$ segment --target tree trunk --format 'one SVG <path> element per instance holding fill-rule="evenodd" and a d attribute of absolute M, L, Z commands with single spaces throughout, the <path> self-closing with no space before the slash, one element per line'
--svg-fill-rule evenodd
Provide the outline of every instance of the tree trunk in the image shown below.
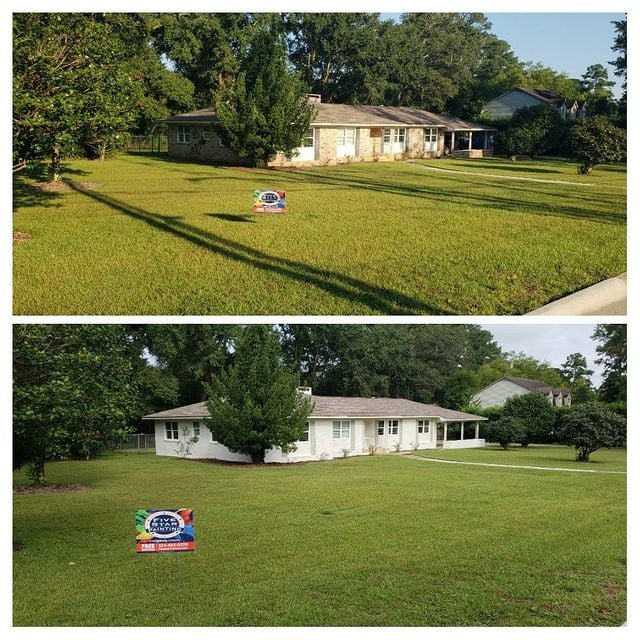
<path fill-rule="evenodd" d="M 105 160 L 106 156 L 106 143 L 104 142 L 102 143 L 101 143 L 99 148 L 100 150 L 100 160 L 103 161 Z"/>
<path fill-rule="evenodd" d="M 589 460 L 591 451 L 587 448 L 576 448 L 576 461 L 581 462 L 588 462 Z"/>
<path fill-rule="evenodd" d="M 512 162 L 516 162 L 517 160 L 517 155 L 511 155 L 510 157 L 510 161 Z"/>
<path fill-rule="evenodd" d="M 51 151 L 50 178 L 51 182 L 56 182 L 60 180 L 61 174 L 61 163 L 60 150 L 58 146 L 54 145 Z"/>
<path fill-rule="evenodd" d="M 33 462 L 29 471 L 29 477 L 33 482 L 34 486 L 42 486 L 46 484 L 46 478 L 44 468 L 44 459 L 42 458 Z"/>
<path fill-rule="evenodd" d="M 252 451 L 250 455 L 251 455 L 252 463 L 257 464 L 264 464 L 265 460 L 265 451 L 262 449 L 258 450 L 256 450 Z"/>

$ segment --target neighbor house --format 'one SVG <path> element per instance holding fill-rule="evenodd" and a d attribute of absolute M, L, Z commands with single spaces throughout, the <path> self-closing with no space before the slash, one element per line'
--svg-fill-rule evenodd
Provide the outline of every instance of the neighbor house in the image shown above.
<path fill-rule="evenodd" d="M 534 393 L 541 395 L 546 398 L 552 406 L 571 406 L 571 393 L 569 389 L 553 387 L 539 380 L 513 377 L 503 377 L 480 390 L 472 396 L 471 401 L 477 403 L 482 408 L 501 406 L 511 397 Z"/>
<path fill-rule="evenodd" d="M 314 165 L 330 165 L 339 163 L 369 161 L 388 161 L 407 158 L 438 157 L 449 154 L 466 157 L 479 157 L 492 155 L 490 134 L 496 130 L 486 125 L 408 107 L 362 106 L 323 103 L 319 95 L 311 94 L 308 99 L 315 109 L 315 116 L 300 146 L 290 160 L 280 153 L 270 162 L 269 166 Z M 168 157 L 214 163 L 242 164 L 241 160 L 223 144 L 212 127 L 217 118 L 214 110 L 204 109 L 195 112 L 175 115 L 165 120 L 168 127 Z"/>
<path fill-rule="evenodd" d="M 312 395 L 310 389 L 304 387 L 302 391 L 310 396 L 313 408 L 307 423 L 307 429 L 302 439 L 298 441 L 294 452 L 284 455 L 280 449 L 270 449 L 265 458 L 265 462 L 293 462 L 331 459 L 337 457 L 422 449 L 482 447 L 485 441 L 479 437 L 479 422 L 487 418 L 400 398 L 333 397 Z M 206 423 L 209 413 L 205 401 L 148 415 L 143 419 L 155 421 L 156 455 L 179 456 L 179 442 L 198 437 L 191 449 L 190 457 L 194 458 L 249 462 L 248 456 L 232 452 L 214 439 Z M 447 437 L 454 431 L 457 439 Z"/>
<path fill-rule="evenodd" d="M 485 104 L 481 115 L 495 119 L 512 117 L 516 110 L 525 107 L 544 105 L 550 106 L 558 110 L 562 118 L 581 118 L 586 116 L 586 103 L 574 100 L 570 100 L 552 92 L 524 87 L 517 87 L 506 92 Z"/>

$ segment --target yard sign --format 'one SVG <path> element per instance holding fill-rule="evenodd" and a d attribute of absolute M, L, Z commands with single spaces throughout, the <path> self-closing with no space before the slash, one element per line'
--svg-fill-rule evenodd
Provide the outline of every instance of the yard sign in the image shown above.
<path fill-rule="evenodd" d="M 193 509 L 140 509 L 135 512 L 136 540 L 136 553 L 176 552 L 181 551 L 195 551 L 195 539 Z"/>
<path fill-rule="evenodd" d="M 282 213 L 286 213 L 286 194 L 284 190 L 258 190 L 253 191 L 253 197 L 254 201 L 252 211 L 255 213 L 263 213 L 267 212 Z"/>

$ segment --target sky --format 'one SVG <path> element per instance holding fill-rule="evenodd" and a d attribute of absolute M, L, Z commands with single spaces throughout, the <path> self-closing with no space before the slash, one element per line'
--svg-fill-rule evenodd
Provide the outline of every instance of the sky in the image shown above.
<path fill-rule="evenodd" d="M 559 72 L 563 72 L 573 78 L 580 78 L 591 64 L 603 64 L 609 72 L 609 78 L 617 83 L 612 92 L 619 98 L 622 92 L 621 82 L 614 74 L 614 68 L 607 63 L 617 56 L 611 49 L 615 35 L 613 20 L 622 20 L 624 13 L 484 13 L 492 24 L 491 32 L 501 39 L 509 43 L 513 52 L 521 62 L 539 62 Z M 398 20 L 400 15 L 396 13 L 382 13 L 381 18 Z"/>
<path fill-rule="evenodd" d="M 522 351 L 539 360 L 548 362 L 554 367 L 560 367 L 568 355 L 578 352 L 586 357 L 589 367 L 595 372 L 591 379 L 595 387 L 599 387 L 602 381 L 602 367 L 595 364 L 595 360 L 598 356 L 595 350 L 597 343 L 590 338 L 596 328 L 596 324 L 520 324 L 481 324 L 482 328 L 491 332 L 495 340 L 503 351 Z"/>

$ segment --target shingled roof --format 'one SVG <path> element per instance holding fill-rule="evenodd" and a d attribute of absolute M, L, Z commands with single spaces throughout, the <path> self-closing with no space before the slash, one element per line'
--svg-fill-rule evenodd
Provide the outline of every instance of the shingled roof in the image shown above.
<path fill-rule="evenodd" d="M 546 395 L 551 393 L 555 396 L 570 396 L 570 390 L 566 388 L 556 388 L 539 380 L 533 379 L 513 377 L 504 377 L 504 379 L 516 384 L 532 392 L 538 392 Z"/>
<path fill-rule="evenodd" d="M 324 103 L 313 103 L 316 113 L 311 126 L 358 126 L 369 127 L 412 126 L 442 127 L 454 130 L 463 130 L 494 131 L 494 128 L 475 122 L 467 121 L 445 114 L 438 114 L 418 109 L 407 107 L 394 107 L 363 105 L 355 105 Z M 216 120 L 216 112 L 210 108 L 172 116 L 163 121 L 172 124 L 209 124 Z"/>
<path fill-rule="evenodd" d="M 379 398 L 314 396 L 310 396 L 314 405 L 310 418 L 370 418 L 435 417 L 447 421 L 470 421 L 487 420 L 484 417 L 400 398 Z M 166 410 L 144 416 L 144 419 L 176 419 L 180 418 L 197 419 L 203 419 L 209 417 L 209 412 L 205 402 L 193 404 Z"/>

